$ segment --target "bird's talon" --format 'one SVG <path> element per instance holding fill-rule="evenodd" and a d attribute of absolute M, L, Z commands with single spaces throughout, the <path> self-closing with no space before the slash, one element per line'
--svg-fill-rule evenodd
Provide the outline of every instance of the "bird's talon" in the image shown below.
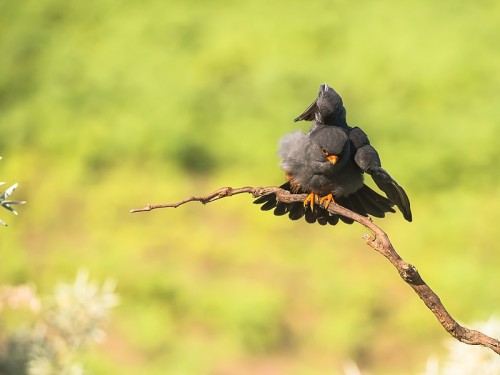
<path fill-rule="evenodd" d="M 325 209 L 329 209 L 328 208 L 330 204 L 333 200 L 333 195 L 331 194 L 329 194 L 323 197 L 319 200 L 319 204 L 325 208 Z"/>
<path fill-rule="evenodd" d="M 310 193 L 304 201 L 304 207 L 305 207 L 309 206 L 311 209 L 312 212 L 314 209 L 314 205 L 316 202 L 318 198 L 318 195 L 314 193 Z"/>

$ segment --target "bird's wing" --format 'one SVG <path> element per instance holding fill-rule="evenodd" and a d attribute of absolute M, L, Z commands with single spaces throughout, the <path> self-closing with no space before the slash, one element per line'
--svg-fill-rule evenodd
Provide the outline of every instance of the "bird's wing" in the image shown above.
<path fill-rule="evenodd" d="M 369 145 L 370 145 L 370 142 L 367 135 L 358 127 L 354 127 L 352 128 L 348 127 L 349 131 L 349 138 L 351 142 L 355 149 L 359 149 L 364 146 Z"/>
<path fill-rule="evenodd" d="M 383 168 L 379 167 L 380 168 L 371 168 L 366 171 L 369 173 L 378 187 L 383 191 L 392 202 L 394 202 L 402 213 L 405 219 L 410 222 L 412 221 L 412 216 L 409 199 L 406 193 L 402 187 L 397 184 L 397 183 Z"/>
<path fill-rule="evenodd" d="M 350 134 L 350 139 L 355 148 L 355 152 L 354 159 L 357 165 L 366 173 L 370 174 L 376 184 L 386 195 L 391 201 L 395 203 L 407 221 L 412 221 L 412 216 L 409 199 L 403 188 L 382 168 L 378 152 L 371 146 L 365 133 L 360 128 L 353 128 Z"/>
<path fill-rule="evenodd" d="M 320 111 L 319 110 L 317 105 L 317 101 L 315 100 L 303 113 L 294 119 L 294 122 L 303 121 L 311 121 L 315 120 L 316 116 L 316 113 Z"/>

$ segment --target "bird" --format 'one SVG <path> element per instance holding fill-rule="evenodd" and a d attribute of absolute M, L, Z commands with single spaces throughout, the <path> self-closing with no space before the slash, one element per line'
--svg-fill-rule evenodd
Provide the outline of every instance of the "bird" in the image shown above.
<path fill-rule="evenodd" d="M 320 84 L 318 95 L 312 104 L 300 115 L 294 119 L 294 122 L 303 121 L 313 121 L 312 131 L 316 124 L 331 125 L 348 128 L 351 128 L 347 125 L 346 116 L 346 110 L 343 104 L 343 101 L 340 95 L 326 83 L 321 85 Z"/>
<path fill-rule="evenodd" d="M 330 214 L 324 209 L 328 205 L 310 206 L 310 210 L 306 209 L 308 204 L 317 200 L 316 195 L 324 193 L 324 189 L 318 187 L 319 181 L 323 181 L 326 186 L 332 186 L 332 182 L 315 176 L 316 185 L 303 185 L 297 183 L 297 179 L 289 170 L 289 165 L 295 165 L 294 171 L 302 176 L 312 164 L 308 158 L 313 156 L 304 153 L 299 145 L 321 145 L 329 142 L 340 143 L 347 148 L 341 152 L 344 161 L 336 166 L 337 170 L 342 165 L 341 172 L 336 172 L 331 176 L 338 190 L 327 194 L 322 203 L 329 203 L 332 199 L 337 203 L 364 216 L 384 217 L 386 212 L 396 212 L 392 207 L 396 205 L 407 221 L 412 222 L 412 216 L 409 198 L 404 190 L 381 165 L 380 157 L 364 132 L 358 127 L 351 127 L 347 124 L 346 111 L 341 96 L 326 83 L 320 86 L 317 98 L 302 114 L 294 119 L 295 122 L 304 120 L 313 122 L 310 130 L 305 134 L 294 133 L 281 139 L 279 154 L 283 159 L 282 167 L 288 181 L 279 187 L 297 193 L 309 193 L 304 206 L 300 203 L 287 203 L 279 202 L 274 194 L 264 195 L 253 202 L 261 205 L 261 210 L 274 210 L 274 214 L 280 216 L 288 213 L 291 220 L 296 220 L 305 215 L 306 221 L 312 223 L 316 221 L 323 225 L 328 223 L 334 225 L 338 222 L 339 217 Z M 363 183 L 363 173 L 370 174 L 376 185 L 385 193 L 387 199 Z M 340 216 L 341 221 L 352 223 L 350 219 Z M 350 176 L 348 180 L 340 181 L 346 175 Z M 339 191 L 339 185 L 345 189 Z"/>
<path fill-rule="evenodd" d="M 310 131 L 314 130 L 317 125 L 325 125 L 338 126 L 348 130 L 349 137 L 356 151 L 354 157 L 357 163 L 364 172 L 370 174 L 376 184 L 399 209 L 407 221 L 412 222 L 412 216 L 409 198 L 404 190 L 389 174 L 386 170 L 382 168 L 380 158 L 375 148 L 371 145 L 367 135 L 358 127 L 351 127 L 347 124 L 346 115 L 346 111 L 341 96 L 331 87 L 326 83 L 320 85 L 318 95 L 314 102 L 300 115 L 294 119 L 294 122 L 305 120 L 313 123 Z"/>
<path fill-rule="evenodd" d="M 304 216 L 307 222 L 312 223 L 317 222 L 322 225 L 329 224 L 336 225 L 340 220 L 349 224 L 353 222 L 351 219 L 329 213 L 326 208 L 333 201 L 364 216 L 371 215 L 378 217 L 384 217 L 386 212 L 395 212 L 392 207 L 394 203 L 374 191 L 363 183 L 363 173 L 352 156 L 352 146 L 346 129 L 334 126 L 317 125 L 314 130 L 306 134 L 299 131 L 285 136 L 281 139 L 278 153 L 283 160 L 281 166 L 285 173 L 287 182 L 280 187 L 297 194 L 305 193 L 309 194 L 304 202 L 286 203 L 278 202 L 274 194 L 266 195 L 257 199 L 254 203 L 263 204 L 261 208 L 265 210 L 275 209 L 274 213 L 279 216 L 288 213 L 291 220 L 297 220 Z"/>

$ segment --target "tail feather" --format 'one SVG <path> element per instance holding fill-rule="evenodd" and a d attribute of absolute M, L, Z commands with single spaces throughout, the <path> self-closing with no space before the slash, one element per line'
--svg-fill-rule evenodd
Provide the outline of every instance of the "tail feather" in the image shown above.
<path fill-rule="evenodd" d="M 366 216 L 366 210 L 363 204 L 359 201 L 358 196 L 357 194 L 353 194 L 343 199 L 339 200 L 337 203 L 341 205 L 346 205 L 345 207 L 350 209 L 350 210 L 360 214 L 361 215 Z"/>
<path fill-rule="evenodd" d="M 357 191 L 354 195 L 362 204 L 366 214 L 371 215 L 377 217 L 385 217 L 385 212 L 390 212 L 394 213 L 396 211 L 392 208 L 394 205 L 394 203 L 385 197 L 379 194 L 366 185 L 364 185 L 361 189 Z"/>

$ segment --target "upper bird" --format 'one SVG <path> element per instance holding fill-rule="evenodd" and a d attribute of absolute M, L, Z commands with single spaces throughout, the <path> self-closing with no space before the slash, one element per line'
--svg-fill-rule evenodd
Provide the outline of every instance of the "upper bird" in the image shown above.
<path fill-rule="evenodd" d="M 294 119 L 294 122 L 305 120 L 308 121 L 314 121 L 314 124 L 332 125 L 342 127 L 348 127 L 346 120 L 346 110 L 343 104 L 342 98 L 340 96 L 335 90 L 325 83 L 319 87 L 319 92 L 317 97 L 315 100 L 301 115 Z"/>
<path fill-rule="evenodd" d="M 313 122 L 308 134 L 297 133 L 281 138 L 279 155 L 283 158 L 282 167 L 289 181 L 281 187 L 294 192 L 304 192 L 310 194 L 304 204 L 286 204 L 277 201 L 274 193 L 258 198 L 255 202 L 264 210 L 274 209 L 276 216 L 288 213 L 291 219 L 297 219 L 305 215 L 308 222 L 314 222 L 336 224 L 339 218 L 329 214 L 322 206 L 327 207 L 332 198 L 339 204 L 362 215 L 384 216 L 386 212 L 394 212 L 391 206 L 396 205 L 407 221 L 412 221 L 410 202 L 405 191 L 382 167 L 377 151 L 372 147 L 366 134 L 359 127 L 350 127 L 346 120 L 346 112 L 342 99 L 338 93 L 325 83 L 321 85 L 316 99 L 295 121 L 307 120 Z M 387 199 L 363 184 L 363 172 L 370 174 L 378 187 L 386 194 Z M 323 159 L 330 156 L 326 164 L 318 164 L 319 152 L 312 152 L 321 149 Z M 320 195 L 324 197 L 319 200 L 320 208 L 314 207 L 314 203 Z M 340 217 L 344 222 L 353 222 L 345 218 Z M 304 209 L 307 205 L 311 205 L 311 210 Z M 322 170 L 328 165 L 327 171 Z"/>

